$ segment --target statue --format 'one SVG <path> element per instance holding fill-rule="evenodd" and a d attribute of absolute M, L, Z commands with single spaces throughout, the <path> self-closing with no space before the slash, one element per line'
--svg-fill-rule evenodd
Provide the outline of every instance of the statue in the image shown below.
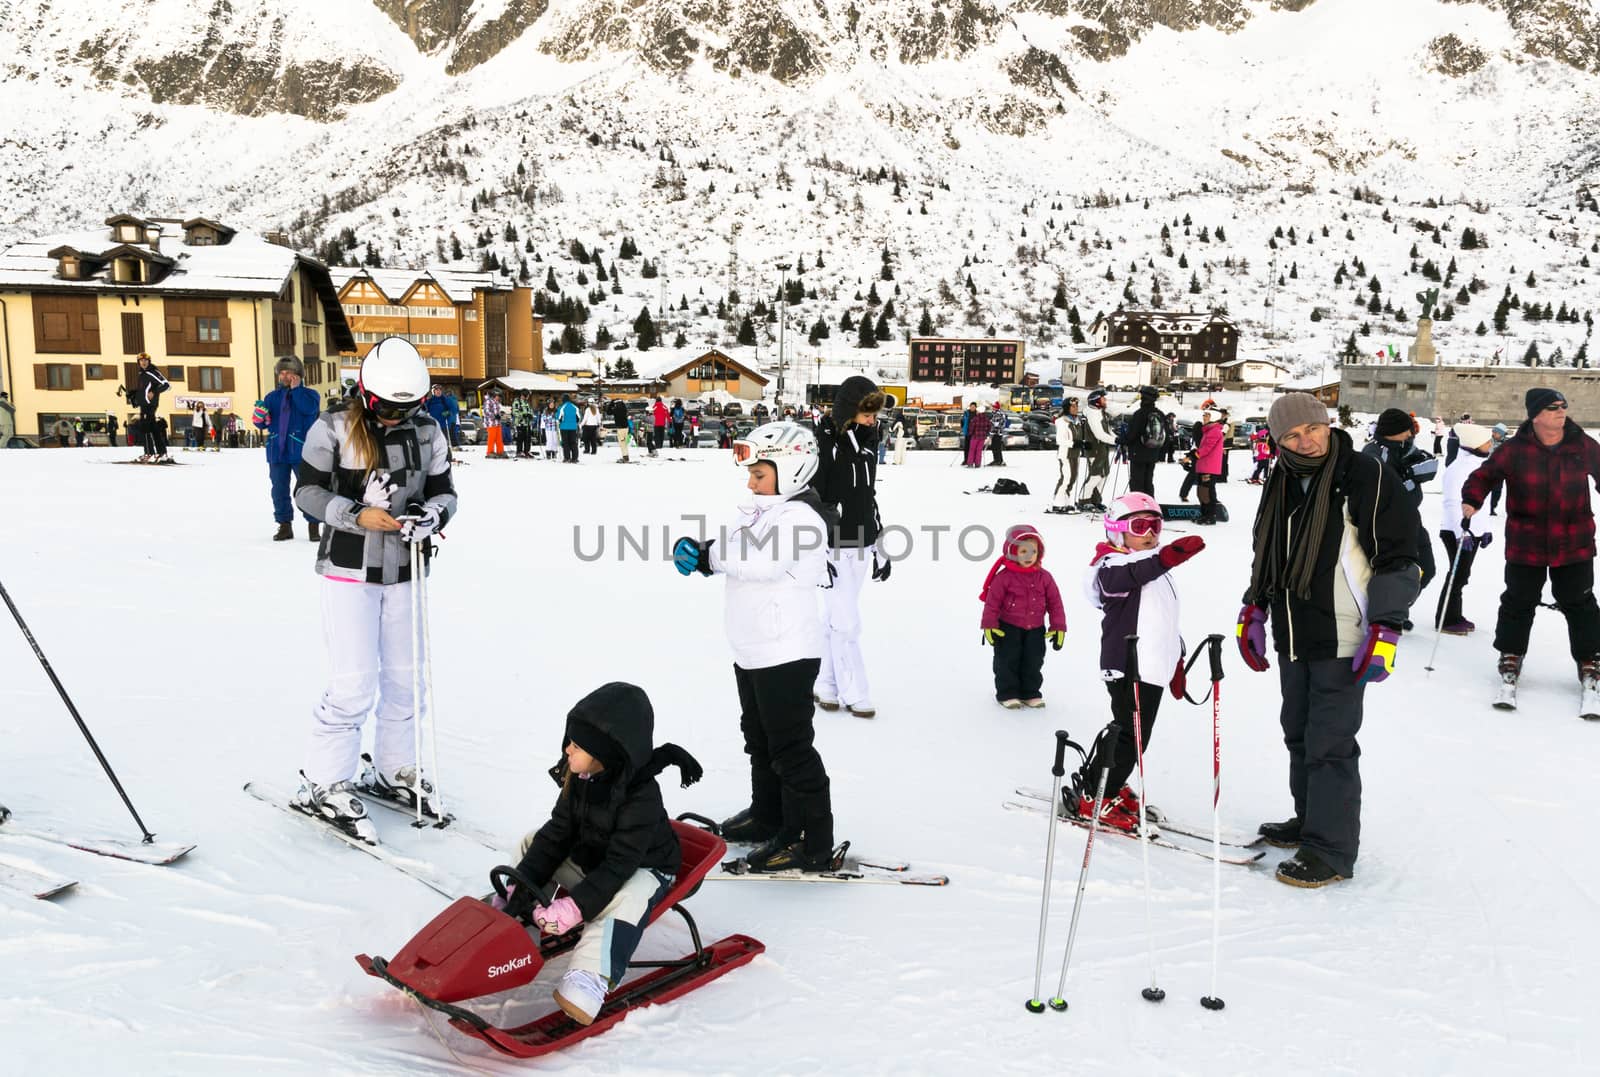
<path fill-rule="evenodd" d="M 1439 295 L 1439 288 L 1432 288 L 1422 292 L 1416 293 L 1416 298 L 1421 306 L 1421 312 L 1418 319 L 1431 321 L 1433 309 L 1437 306 Z"/>
<path fill-rule="evenodd" d="M 1439 296 L 1439 288 L 1432 288 L 1415 294 L 1422 309 L 1417 322 L 1417 333 L 1416 342 L 1409 348 L 1407 357 L 1409 362 L 1416 365 L 1433 365 L 1437 362 L 1434 346 L 1431 339 L 1432 313 Z"/>

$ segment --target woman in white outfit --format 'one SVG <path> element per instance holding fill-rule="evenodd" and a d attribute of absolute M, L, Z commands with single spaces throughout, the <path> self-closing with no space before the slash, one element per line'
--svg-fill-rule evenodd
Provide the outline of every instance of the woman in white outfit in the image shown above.
<path fill-rule="evenodd" d="M 299 509 L 325 522 L 315 567 L 320 576 L 326 650 L 333 668 L 329 685 L 315 708 L 310 750 L 294 806 L 371 843 L 377 839 L 356 787 L 363 729 L 369 711 L 375 711 L 374 770 L 361 777 L 360 790 L 414 807 L 420 795 L 425 812 L 431 812 L 431 786 L 419 773 L 413 726 L 418 708 L 415 677 L 411 565 L 412 544 L 425 542 L 454 516 L 457 506 L 446 435 L 423 407 L 431 384 L 426 367 L 414 346 L 399 337 L 379 341 L 363 360 L 357 391 L 345 407 L 329 408 L 307 432 L 294 498 Z"/>

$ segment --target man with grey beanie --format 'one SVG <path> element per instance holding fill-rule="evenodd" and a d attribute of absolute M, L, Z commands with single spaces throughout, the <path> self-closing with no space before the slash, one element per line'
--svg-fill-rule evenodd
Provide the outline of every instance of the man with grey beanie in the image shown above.
<path fill-rule="evenodd" d="M 1326 407 L 1309 394 L 1289 393 L 1274 402 L 1267 423 L 1281 455 L 1264 488 L 1254 528 L 1255 557 L 1236 632 L 1240 655 L 1251 670 L 1268 670 L 1266 626 L 1270 616 L 1282 695 L 1280 722 L 1290 759 L 1289 783 L 1295 811 L 1291 820 L 1263 825 L 1259 831 L 1268 843 L 1298 850 L 1278 867 L 1277 880 L 1300 888 L 1320 887 L 1352 877 L 1359 847 L 1361 786 L 1358 741 L 1366 684 L 1386 679 L 1393 670 L 1401 628 L 1420 589 L 1416 550 L 1419 514 L 1392 472 L 1372 457 L 1355 452 L 1349 435 L 1330 426 Z"/>
<path fill-rule="evenodd" d="M 293 539 L 290 480 L 300 466 L 305 436 L 319 415 L 321 402 L 317 392 L 303 385 L 304 367 L 299 357 L 291 355 L 279 359 L 274 366 L 278 387 L 256 402 L 252 418 L 254 425 L 265 432 L 265 447 L 271 485 L 274 514 L 277 529 L 273 536 L 274 542 Z M 320 539 L 318 520 L 303 512 L 308 525 L 308 536 L 313 542 Z"/>
<path fill-rule="evenodd" d="M 1580 718 L 1600 720 L 1600 611 L 1594 595 L 1595 526 L 1590 489 L 1600 484 L 1600 445 L 1569 418 L 1568 401 L 1554 388 L 1536 387 L 1525 393 L 1526 422 L 1464 481 L 1461 497 L 1464 529 L 1492 491 L 1508 490 L 1505 535 L 1505 589 L 1500 601 L 1494 645 L 1500 655 L 1498 669 L 1501 681 L 1494 707 L 1515 710 L 1517 686 L 1535 613 L 1548 577 L 1555 604 L 1567 620 L 1570 654 L 1576 665 L 1581 687 Z"/>

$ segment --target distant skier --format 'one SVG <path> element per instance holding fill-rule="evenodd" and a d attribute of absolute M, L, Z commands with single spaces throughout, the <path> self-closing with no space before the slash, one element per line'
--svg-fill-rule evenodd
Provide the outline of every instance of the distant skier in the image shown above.
<path fill-rule="evenodd" d="M 629 453 L 632 425 L 626 402 L 619 397 L 610 402 L 610 415 L 620 453 L 618 462 L 629 463 Z"/>
<path fill-rule="evenodd" d="M 1080 448 L 1077 442 L 1077 431 L 1082 424 L 1077 397 L 1067 397 L 1060 415 L 1052 422 L 1055 434 L 1058 471 L 1058 481 L 1055 487 L 1051 506 L 1048 511 L 1058 514 L 1072 514 L 1078 511 L 1074 496 L 1079 477 Z"/>
<path fill-rule="evenodd" d="M 966 418 L 967 445 L 964 466 L 974 468 L 981 468 L 983 455 L 992 427 L 992 418 L 988 412 L 980 410 L 970 410 Z"/>
<path fill-rule="evenodd" d="M 1600 483 L 1600 445 L 1569 418 L 1568 401 L 1558 390 L 1541 387 L 1528 390 L 1524 397 L 1528 420 L 1463 483 L 1462 515 L 1469 522 L 1491 492 L 1504 484 L 1508 492 L 1505 534 L 1505 590 L 1500 599 L 1494 646 L 1500 655 L 1501 688 L 1494 705 L 1514 710 L 1516 689 L 1536 610 L 1548 577 L 1556 605 L 1567 621 L 1570 654 L 1577 665 L 1582 693 L 1579 712 L 1585 719 L 1600 719 L 1600 611 L 1594 595 L 1595 528 L 1590 489 Z"/>
<path fill-rule="evenodd" d="M 665 895 L 681 865 L 682 853 L 656 779 L 666 766 L 677 765 L 684 787 L 700 779 L 703 769 L 686 751 L 671 743 L 653 748 L 653 709 L 645 691 L 631 684 L 613 681 L 584 696 L 567 714 L 561 759 L 551 773 L 561 788 L 548 821 L 522 839 L 518 872 L 541 890 L 559 883 L 563 895 L 540 904 L 540 894 L 519 886 L 511 887 L 503 911 L 520 920 L 531 919 L 544 935 L 560 935 L 584 925 L 553 999 L 578 1025 L 592 1025 L 610 991 L 619 984 L 640 941 L 652 906 Z"/>
<path fill-rule="evenodd" d="M 790 421 L 762 425 L 734 443 L 735 462 L 747 468 L 750 502 L 712 539 L 679 538 L 674 545 L 674 563 L 679 574 L 727 575 L 724 621 L 734 656 L 734 671 L 741 711 L 740 724 L 751 769 L 751 805 L 722 822 L 721 833 L 730 842 L 759 844 L 745 859 L 752 871 L 827 871 L 832 862 L 834 830 L 829 777 L 815 745 L 813 694 L 824 651 L 816 590 L 829 585 L 826 535 L 831 529 L 810 480 L 819 467 L 816 441 L 808 429 Z"/>
<path fill-rule="evenodd" d="M 1089 460 L 1083 494 L 1078 506 L 1081 511 L 1104 513 L 1104 487 L 1110 472 L 1111 455 L 1117 440 L 1107 413 L 1107 395 L 1104 389 L 1095 389 L 1087 395 L 1088 412 L 1085 419 L 1087 453 Z"/>
<path fill-rule="evenodd" d="M 1138 796 L 1127 784 L 1141 751 L 1147 750 L 1165 688 L 1170 687 L 1175 700 L 1184 694 L 1184 644 L 1179 631 L 1179 597 L 1171 571 L 1206 548 L 1200 536 L 1184 536 L 1161 548 L 1162 513 L 1160 506 L 1150 495 L 1131 491 L 1111 504 L 1104 518 L 1105 539 L 1098 544 L 1083 581 L 1085 596 L 1102 611 L 1100 670 L 1110 696 L 1112 717 L 1106 729 L 1115 737 L 1114 761 L 1106 774 L 1106 799 L 1101 803 L 1100 825 L 1137 833 L 1140 811 Z M 1090 818 L 1104 763 L 1093 752 L 1074 776 L 1065 805 L 1080 818 Z M 1126 676 L 1128 635 L 1137 635 L 1138 705 L 1142 742 L 1137 749 L 1134 725 L 1135 683 Z"/>
<path fill-rule="evenodd" d="M 326 522 L 316 561 L 332 679 L 314 710 L 313 736 L 294 807 L 374 844 L 377 838 L 353 785 L 360 760 L 362 729 L 370 711 L 376 711 L 375 772 L 366 781 L 380 794 L 414 806 L 419 796 L 430 811 L 431 784 L 420 775 L 411 729 L 417 712 L 413 659 L 411 544 L 424 542 L 455 516 L 457 507 L 445 434 L 422 407 L 429 390 L 428 370 L 413 344 L 392 336 L 376 343 L 361 363 L 358 394 L 346 406 L 322 415 L 307 434 L 294 500 L 303 512 Z"/>
<path fill-rule="evenodd" d="M 1493 539 L 1493 522 L 1486 514 L 1470 532 L 1463 528 L 1462 491 L 1466 479 L 1482 465 L 1492 450 L 1491 432 L 1487 429 L 1470 423 L 1458 423 L 1454 429 L 1459 445 L 1457 457 L 1445 468 L 1442 478 L 1442 504 L 1440 536 L 1446 555 L 1441 567 L 1449 575 L 1454 564 L 1453 577 L 1441 592 L 1437 606 L 1435 624 L 1442 633 L 1461 636 L 1472 634 L 1476 626 L 1463 615 L 1462 593 L 1470 578 L 1477 549 L 1489 546 Z"/>
<path fill-rule="evenodd" d="M 253 425 L 264 433 L 274 519 L 278 527 L 272 540 L 283 541 L 293 539 L 293 511 L 290 483 L 301 462 L 306 436 L 319 415 L 321 401 L 317 392 L 302 384 L 304 369 L 300 358 L 287 356 L 278 360 L 274 370 L 277 387 L 256 403 L 252 417 Z M 309 539 L 316 542 L 320 539 L 318 519 L 305 513 Z"/>
<path fill-rule="evenodd" d="M 152 362 L 148 353 L 140 353 L 137 358 L 138 374 L 131 393 L 139 410 L 140 425 L 144 438 L 145 454 L 138 459 L 145 463 L 170 463 L 164 424 L 157 424 L 160 395 L 170 387 L 170 382 Z"/>
<path fill-rule="evenodd" d="M 1154 497 L 1154 466 L 1162 458 L 1166 444 L 1166 416 L 1156 406 L 1159 399 L 1159 389 L 1153 386 L 1144 386 L 1139 390 L 1140 406 L 1127 418 L 1125 430 L 1118 442 L 1127 451 L 1129 464 L 1129 490 Z"/>
<path fill-rule="evenodd" d="M 1066 631 L 1065 612 L 1059 589 L 1051 573 L 1043 568 L 1044 543 L 1036 527 L 1021 523 L 1008 528 L 1001 557 L 990 567 L 978 599 L 984 603 L 980 620 L 981 642 L 993 648 L 992 666 L 996 700 L 1007 709 L 1044 707 L 1042 668 L 1047 640 L 1057 652 L 1063 647 Z"/>
<path fill-rule="evenodd" d="M 1375 427 L 1376 438 L 1361 451 L 1380 460 L 1396 475 L 1407 497 L 1420 512 L 1423 496 L 1422 485 L 1433 478 L 1440 466 L 1437 458 L 1416 445 L 1415 421 L 1409 414 L 1397 408 L 1389 408 L 1380 414 Z M 1424 591 L 1435 575 L 1436 566 L 1429 533 L 1419 519 L 1419 530 L 1417 540 L 1417 561 L 1422 573 L 1419 588 Z"/>

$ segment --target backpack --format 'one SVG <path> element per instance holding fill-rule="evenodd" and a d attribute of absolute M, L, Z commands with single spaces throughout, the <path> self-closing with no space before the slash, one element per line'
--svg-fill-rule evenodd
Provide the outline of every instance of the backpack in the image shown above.
<path fill-rule="evenodd" d="M 1145 449 L 1158 450 L 1164 447 L 1167 436 L 1165 416 L 1160 411 L 1152 409 L 1147 417 L 1144 430 L 1141 436 L 1141 443 Z"/>
<path fill-rule="evenodd" d="M 1005 495 L 1018 494 L 1030 494 L 1026 484 L 1007 478 L 1000 478 L 995 481 L 992 488 L 992 493 Z"/>

